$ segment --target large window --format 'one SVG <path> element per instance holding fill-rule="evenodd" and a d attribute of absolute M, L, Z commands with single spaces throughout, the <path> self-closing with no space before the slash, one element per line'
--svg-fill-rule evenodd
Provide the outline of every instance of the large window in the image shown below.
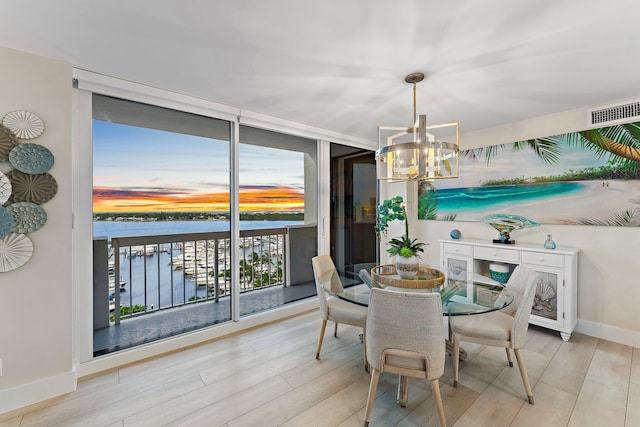
<path fill-rule="evenodd" d="M 230 187 L 229 165 L 230 151 L 230 124 L 224 121 L 99 95 L 93 95 L 93 232 L 96 245 L 106 245 L 107 262 L 101 262 L 98 249 L 94 254 L 97 276 L 103 278 L 101 286 L 94 286 L 94 356 L 231 320 L 231 314 Z M 169 311 L 183 309 L 182 316 L 168 316 Z M 144 314 L 165 313 L 152 319 Z"/>
<path fill-rule="evenodd" d="M 247 126 L 239 126 L 237 150 L 234 151 L 233 124 L 226 121 L 100 95 L 93 95 L 92 139 L 93 144 L 94 328 L 94 357 L 235 319 L 241 316 L 272 309 L 314 295 L 315 289 L 310 261 L 317 252 L 317 141 Z M 232 206 L 234 183 L 233 156 L 238 155 L 237 206 Z M 234 212 L 239 212 L 239 242 L 233 246 Z"/>

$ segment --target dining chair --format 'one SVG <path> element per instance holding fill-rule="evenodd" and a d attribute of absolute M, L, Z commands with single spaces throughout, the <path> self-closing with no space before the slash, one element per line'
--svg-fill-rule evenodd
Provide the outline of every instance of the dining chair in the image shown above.
<path fill-rule="evenodd" d="M 514 270 L 505 286 L 514 297 L 513 303 L 501 310 L 472 316 L 450 316 L 449 321 L 449 327 L 453 345 L 454 380 L 453 385 L 457 388 L 459 364 L 458 356 L 460 341 L 466 341 L 489 346 L 504 347 L 505 349 L 509 366 L 513 366 L 510 349 L 514 351 L 529 403 L 533 405 L 534 400 L 521 351 L 525 344 L 531 310 L 537 284 L 540 279 L 540 274 L 526 267 L 519 265 Z"/>
<path fill-rule="evenodd" d="M 359 276 L 363 281 L 369 288 L 381 288 L 381 287 L 377 282 L 373 281 L 372 277 L 369 271 L 365 269 L 361 269 L 359 272 Z"/>
<path fill-rule="evenodd" d="M 441 426 L 445 427 L 446 423 L 438 379 L 444 374 L 445 360 L 445 331 L 442 319 L 442 306 L 440 293 L 399 292 L 372 287 L 370 297 L 366 330 L 367 342 L 367 355 L 371 371 L 371 378 L 366 408 L 364 426 L 368 427 L 380 374 L 384 372 L 400 375 L 398 398 L 400 405 L 406 406 L 408 395 L 409 377 L 424 378 L 431 384 Z"/>
<path fill-rule="evenodd" d="M 364 360 L 365 369 L 368 370 L 366 350 L 367 343 L 365 330 L 367 319 L 367 307 L 344 301 L 332 296 L 327 296 L 324 289 L 328 289 L 331 292 L 339 292 L 343 291 L 343 285 L 330 255 L 326 254 L 312 258 L 312 263 L 320 308 L 322 318 L 322 322 L 316 355 L 316 359 L 319 359 L 327 322 L 331 321 L 335 322 L 334 333 L 334 337 L 337 337 L 338 324 L 341 323 L 363 328 Z"/>

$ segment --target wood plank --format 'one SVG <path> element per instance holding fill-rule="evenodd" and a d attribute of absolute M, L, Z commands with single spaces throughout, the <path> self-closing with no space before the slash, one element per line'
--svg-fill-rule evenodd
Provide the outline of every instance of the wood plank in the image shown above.
<path fill-rule="evenodd" d="M 362 379 L 365 375 L 362 365 L 361 358 L 357 357 L 349 362 L 318 377 L 269 402 L 269 405 L 263 405 L 229 422 L 229 427 L 240 427 L 258 425 L 280 425 L 325 399 L 339 392 L 353 383 Z"/>

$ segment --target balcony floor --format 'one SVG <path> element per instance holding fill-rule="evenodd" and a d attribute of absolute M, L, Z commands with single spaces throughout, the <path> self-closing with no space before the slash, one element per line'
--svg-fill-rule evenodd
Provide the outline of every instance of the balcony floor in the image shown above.
<path fill-rule="evenodd" d="M 99 356 L 207 327 L 230 320 L 230 299 L 226 296 L 217 302 L 209 301 L 171 309 L 167 309 L 121 321 L 119 325 L 112 324 L 108 327 L 94 331 L 93 338 L 94 357 Z M 311 281 L 286 287 L 280 286 L 244 293 L 240 296 L 240 310 L 242 316 L 275 308 L 291 302 L 311 297 L 316 295 L 315 283 Z"/>

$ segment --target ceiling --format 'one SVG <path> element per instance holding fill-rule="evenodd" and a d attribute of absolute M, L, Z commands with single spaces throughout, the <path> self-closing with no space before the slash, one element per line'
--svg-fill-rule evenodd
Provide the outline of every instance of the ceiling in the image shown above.
<path fill-rule="evenodd" d="M 3 2 L 0 45 L 66 61 L 75 67 L 375 141 L 378 125 L 404 126 L 413 122 L 412 86 L 404 82 L 405 75 L 419 70 L 428 76 L 417 87 L 418 114 L 427 114 L 429 124 L 459 120 L 462 133 L 578 108 L 595 106 L 640 96 L 640 0 L 458 0 L 225 0 L 137 0 L 23 0 Z"/>

